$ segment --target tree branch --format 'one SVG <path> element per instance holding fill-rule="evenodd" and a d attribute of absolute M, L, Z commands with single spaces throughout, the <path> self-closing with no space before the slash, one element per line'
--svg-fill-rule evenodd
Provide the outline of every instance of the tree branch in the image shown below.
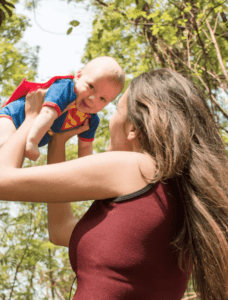
<path fill-rule="evenodd" d="M 16 269 L 14 277 L 13 286 L 12 286 L 10 294 L 9 299 L 11 299 L 13 294 L 14 289 L 16 280 L 17 280 L 17 275 L 19 271 L 19 269 L 24 259 L 29 247 L 28 243 L 26 246 L 23 254 L 20 261 L 17 266 Z M 31 232 L 32 216 L 33 216 L 31 211 L 30 224 L 30 232 Z M 31 238 L 33 238 L 36 232 L 36 228 L 37 229 L 36 227 L 32 235 L 31 234 Z"/>
<path fill-rule="evenodd" d="M 99 5 L 103 6 L 104 7 L 108 7 L 111 6 L 105 3 L 100 0 L 95 0 L 98 4 Z M 126 14 L 125 14 L 121 12 L 117 9 L 114 9 L 112 10 L 120 14 L 125 17 L 126 17 Z"/>
<path fill-rule="evenodd" d="M 214 43 L 216 51 L 220 66 L 226 79 L 228 80 L 228 75 L 226 71 L 226 69 L 223 63 L 222 57 L 217 43 L 214 33 L 207 19 L 206 22 L 206 23 L 211 35 L 213 43 Z"/>
<path fill-rule="evenodd" d="M 204 86 L 205 88 L 209 93 L 209 96 L 210 94 L 212 100 L 216 106 L 222 113 L 227 120 L 228 120 L 228 114 L 220 105 L 217 101 L 213 94 L 210 91 L 208 87 L 203 80 L 198 74 L 196 70 L 193 69 L 188 67 L 185 62 L 184 62 L 170 50 L 169 50 L 177 59 L 183 63 L 186 67 L 192 71 L 197 74 L 197 76 Z"/>

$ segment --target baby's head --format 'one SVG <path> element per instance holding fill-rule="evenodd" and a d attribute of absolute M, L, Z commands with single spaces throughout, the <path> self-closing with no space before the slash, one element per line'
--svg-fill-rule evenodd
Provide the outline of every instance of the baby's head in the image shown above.
<path fill-rule="evenodd" d="M 92 60 L 85 66 L 83 70 L 77 73 L 77 78 L 75 86 L 77 95 L 76 104 L 77 109 L 82 112 L 94 114 L 101 110 L 118 96 L 122 90 L 124 86 L 125 80 L 125 76 L 124 72 L 120 66 L 115 59 L 111 57 L 103 56 Z"/>

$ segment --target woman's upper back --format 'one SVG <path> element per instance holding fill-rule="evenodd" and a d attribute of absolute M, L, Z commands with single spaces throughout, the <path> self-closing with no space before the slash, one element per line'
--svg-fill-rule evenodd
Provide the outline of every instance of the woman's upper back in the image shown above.
<path fill-rule="evenodd" d="M 106 299 L 112 300 L 120 299 L 129 300 L 134 299 L 155 300 L 168 299 L 177 300 L 182 298 L 188 281 L 186 274 L 179 269 L 177 261 L 177 253 L 173 253 L 173 249 L 170 244 L 176 231 L 180 229 L 183 221 L 183 215 L 178 197 L 172 197 L 170 186 L 158 182 L 148 190 L 148 186 L 130 197 L 117 197 L 113 203 L 113 199 L 107 199 L 103 201 L 95 201 L 87 212 L 74 228 L 70 241 L 69 254 L 72 267 L 76 273 L 78 286 L 75 300 Z"/>

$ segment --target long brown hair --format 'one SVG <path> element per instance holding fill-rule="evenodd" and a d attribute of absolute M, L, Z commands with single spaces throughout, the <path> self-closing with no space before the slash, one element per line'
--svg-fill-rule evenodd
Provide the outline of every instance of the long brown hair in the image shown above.
<path fill-rule="evenodd" d="M 179 266 L 182 270 L 182 258 L 186 248 L 188 252 L 188 267 L 192 261 L 192 275 L 194 287 L 202 300 L 207 300 L 211 299 L 222 300 L 228 299 L 228 159 L 226 155 L 225 145 L 217 128 L 208 104 L 199 89 L 190 81 L 181 75 L 171 70 L 165 69 L 159 69 L 144 73 L 130 82 L 128 96 L 128 119 L 134 126 L 140 130 L 142 151 L 151 155 L 156 160 L 156 176 L 151 182 L 166 182 L 171 179 L 179 189 L 184 212 L 184 221 L 183 226 L 172 243 L 179 252 Z"/>

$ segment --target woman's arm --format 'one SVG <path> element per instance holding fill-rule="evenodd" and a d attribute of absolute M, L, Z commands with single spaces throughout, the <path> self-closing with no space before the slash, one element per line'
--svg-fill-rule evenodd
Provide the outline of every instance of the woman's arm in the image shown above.
<path fill-rule="evenodd" d="M 71 204 L 69 203 L 48 203 L 48 222 L 49 240 L 54 244 L 60 246 L 64 246 L 69 247 L 69 243 L 72 232 L 78 220 L 75 217 L 72 211 Z M 78 134 L 77 129 L 66 132 L 54 135 L 49 143 L 48 148 L 48 156 L 47 160 L 48 164 L 52 164 L 61 162 L 65 161 L 65 144 L 67 140 L 76 134 Z"/>
<path fill-rule="evenodd" d="M 21 201 L 25 202 L 64 203 L 85 200 L 110 198 L 134 192 L 142 188 L 147 184 L 141 174 L 138 164 L 138 160 L 144 155 L 140 153 L 130 152 L 107 152 L 84 157 L 71 161 L 44 166 L 38 166 L 29 168 L 19 169 L 18 161 L 21 162 L 24 152 L 25 144 L 28 133 L 40 109 L 38 103 L 32 95 L 27 96 L 29 101 L 26 100 L 26 119 L 20 127 L 15 133 L 3 146 L 0 150 L 0 199 L 4 200 Z"/>
<path fill-rule="evenodd" d="M 78 140 L 78 157 L 83 157 L 88 155 L 92 155 L 93 153 L 93 143 L 91 142 L 86 142 L 79 139 Z"/>
<path fill-rule="evenodd" d="M 25 110 L 29 112 L 26 116 L 25 120 L 19 128 L 9 139 L 5 142 L 0 151 L 0 178 L 4 177 L 4 171 L 8 171 L 12 168 L 20 168 L 22 165 L 24 154 L 25 147 L 25 143 L 27 139 L 28 134 L 33 124 L 41 109 L 45 94 L 41 89 L 35 93 L 33 92 L 25 97 L 31 101 L 26 101 Z"/>
<path fill-rule="evenodd" d="M 7 166 L 1 167 L 0 184 L 0 199 L 4 200 L 28 202 L 63 203 L 85 200 L 110 198 L 134 192 L 144 187 L 146 183 L 142 177 L 137 163 L 138 159 L 139 153 L 129 152 L 107 152 L 84 157 L 71 161 L 45 166 L 38 166 L 29 168 L 19 169 Z M 22 156 L 24 151 L 12 153 L 15 158 Z M 12 144 L 16 146 L 22 143 L 20 139 L 16 145 L 15 139 Z M 8 155 L 4 155 L 6 161 L 11 161 Z M 3 148 L 0 151 L 0 158 L 2 152 Z M 8 145 L 11 145 L 11 138 Z M 22 130 L 17 132 L 24 133 Z"/>

